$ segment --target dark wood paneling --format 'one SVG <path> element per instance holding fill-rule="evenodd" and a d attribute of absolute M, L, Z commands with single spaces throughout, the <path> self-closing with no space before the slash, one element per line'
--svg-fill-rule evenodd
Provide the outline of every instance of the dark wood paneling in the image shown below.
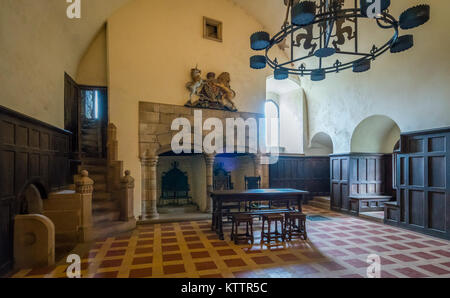
<path fill-rule="evenodd" d="M 306 190 L 310 192 L 309 199 L 313 196 L 328 196 L 330 192 L 330 166 L 329 157 L 317 156 L 319 157 L 289 156 L 280 156 L 278 162 L 270 166 L 270 178 L 269 180 L 271 188 L 290 188 L 302 190 Z"/>
<path fill-rule="evenodd" d="M 351 153 L 349 154 L 330 155 L 330 161 L 331 173 L 332 177 L 331 182 L 331 192 L 330 196 L 332 209 L 334 210 L 347 212 L 351 209 L 350 206 L 349 196 L 356 195 L 392 195 L 392 155 L 386 154 Z"/>
<path fill-rule="evenodd" d="M 402 134 L 400 149 L 396 157 L 398 185 L 396 185 L 397 203 L 395 207 L 399 210 L 399 219 L 386 221 L 389 224 L 401 226 L 412 230 L 439 237 L 450 239 L 450 215 L 448 211 L 450 207 L 450 165 L 448 161 L 450 157 L 450 127 L 425 131 L 406 133 Z M 386 213 L 391 212 L 388 206 Z"/>
<path fill-rule="evenodd" d="M 44 198 L 50 191 L 66 187 L 71 181 L 71 174 L 68 167 L 71 154 L 71 133 L 52 126 L 0 106 L 0 273 L 9 269 L 12 263 L 13 224 L 14 216 L 20 212 L 22 202 L 20 202 L 21 192 L 30 184 L 34 184 L 41 190 Z"/>

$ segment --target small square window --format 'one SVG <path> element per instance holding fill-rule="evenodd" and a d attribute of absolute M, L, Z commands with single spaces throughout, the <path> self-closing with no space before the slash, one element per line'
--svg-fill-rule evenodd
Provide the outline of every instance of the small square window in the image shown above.
<path fill-rule="evenodd" d="M 222 36 L 222 22 L 205 17 L 204 18 L 204 38 L 221 42 L 223 41 Z"/>

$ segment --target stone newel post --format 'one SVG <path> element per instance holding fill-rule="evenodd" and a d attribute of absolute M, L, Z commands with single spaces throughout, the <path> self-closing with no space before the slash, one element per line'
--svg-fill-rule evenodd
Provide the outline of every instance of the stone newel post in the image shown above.
<path fill-rule="evenodd" d="M 211 199 L 209 193 L 213 191 L 213 167 L 214 165 L 215 155 L 211 154 L 205 154 L 204 156 L 206 164 L 206 188 L 207 186 L 206 203 L 205 212 L 208 213 L 212 212 Z"/>
<path fill-rule="evenodd" d="M 80 194 L 81 204 L 81 214 L 80 241 L 85 242 L 90 241 L 92 238 L 92 200 L 93 184 L 94 184 L 93 180 L 88 177 L 89 172 L 83 169 L 80 173 L 80 177 L 75 181 L 75 187 L 76 193 Z"/>
<path fill-rule="evenodd" d="M 158 156 L 146 156 L 141 159 L 142 171 L 142 183 L 143 187 L 142 192 L 142 214 L 141 219 L 144 220 L 147 218 L 158 218 L 159 216 L 157 209 L 157 172 Z"/>
<path fill-rule="evenodd" d="M 120 221 L 127 221 L 134 220 L 134 211 L 133 213 L 134 205 L 134 178 L 130 174 L 130 170 L 125 171 L 125 176 L 121 178 L 120 182 L 121 186 L 120 205 Z"/>

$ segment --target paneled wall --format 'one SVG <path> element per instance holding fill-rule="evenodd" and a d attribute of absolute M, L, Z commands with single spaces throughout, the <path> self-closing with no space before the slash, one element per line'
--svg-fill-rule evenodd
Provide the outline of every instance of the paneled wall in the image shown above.
<path fill-rule="evenodd" d="M 361 194 L 376 195 L 388 195 L 392 194 L 392 155 L 388 154 L 357 153 L 330 155 L 331 184 L 330 189 L 331 209 L 339 211 L 349 211 L 350 205 L 349 196 Z"/>
<path fill-rule="evenodd" d="M 12 248 L 13 222 L 15 215 L 19 213 L 22 203 L 20 199 L 22 193 L 28 185 L 33 184 L 41 191 L 41 195 L 45 197 L 50 191 L 64 187 L 70 183 L 70 172 L 69 159 L 71 150 L 71 133 L 51 126 L 0 106 L 0 273 L 9 269 L 12 262 Z"/>
<path fill-rule="evenodd" d="M 450 201 L 450 128 L 439 129 L 402 134 L 399 152 L 396 155 L 397 171 L 396 178 L 397 203 L 386 207 L 386 223 L 397 225 L 428 234 L 449 239 L 450 235 L 450 217 L 449 213 Z"/>
<path fill-rule="evenodd" d="M 330 166 L 329 157 L 325 156 L 304 157 L 306 156 L 285 155 L 287 156 L 280 156 L 279 161 L 269 167 L 270 175 L 269 179 L 271 188 L 291 188 L 310 191 L 310 198 L 313 196 L 328 196 L 330 193 Z"/>

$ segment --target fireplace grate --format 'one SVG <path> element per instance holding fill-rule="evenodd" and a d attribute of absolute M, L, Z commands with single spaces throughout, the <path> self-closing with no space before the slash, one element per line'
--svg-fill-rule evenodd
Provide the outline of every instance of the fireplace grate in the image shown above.
<path fill-rule="evenodd" d="M 163 173 L 162 180 L 162 184 L 160 205 L 165 206 L 170 205 L 174 205 L 179 206 L 192 204 L 192 199 L 189 195 L 190 187 L 188 182 L 188 178 L 187 174 L 179 169 L 179 162 L 172 162 L 172 168 L 170 171 Z"/>

